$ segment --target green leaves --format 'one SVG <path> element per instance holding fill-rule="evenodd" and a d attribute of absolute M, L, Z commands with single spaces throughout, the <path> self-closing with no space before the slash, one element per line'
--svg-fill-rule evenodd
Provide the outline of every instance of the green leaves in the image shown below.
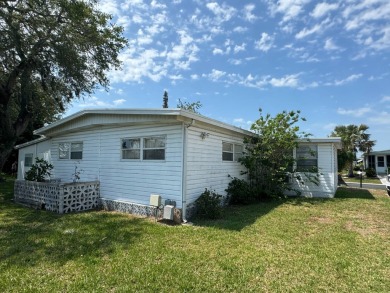
<path fill-rule="evenodd" d="M 84 94 L 91 94 L 99 85 L 107 89 L 109 85 L 107 71 L 112 68 L 117 69 L 121 65 L 117 55 L 127 44 L 127 40 L 122 36 L 123 28 L 110 23 L 111 16 L 97 9 L 97 0 L 35 0 L 33 1 L 0 1 L 0 8 L 0 140 L 0 169 L 9 149 L 32 121 L 38 117 L 42 123 L 52 122 L 53 117 L 63 112 L 68 104 L 75 98 L 79 98 Z M 13 141 L 11 146 L 6 146 L 3 141 Z"/>
<path fill-rule="evenodd" d="M 260 117 L 252 124 L 251 129 L 255 134 L 253 137 L 248 138 L 244 141 L 246 145 L 247 155 L 242 158 L 241 162 L 247 169 L 252 192 L 273 197 L 283 196 L 284 191 L 290 188 L 286 178 L 286 174 L 293 171 L 294 161 L 293 151 L 297 144 L 297 140 L 302 137 L 307 137 L 311 135 L 301 131 L 297 124 L 301 121 L 305 121 L 305 119 L 300 117 L 300 111 L 284 111 L 273 117 L 269 114 L 263 115 L 262 109 L 259 109 Z"/>

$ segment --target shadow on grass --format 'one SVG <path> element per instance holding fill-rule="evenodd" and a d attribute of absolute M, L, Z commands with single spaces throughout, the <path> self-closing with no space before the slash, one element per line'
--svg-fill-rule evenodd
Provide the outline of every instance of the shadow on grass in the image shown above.
<path fill-rule="evenodd" d="M 339 187 L 337 190 L 335 197 L 337 199 L 348 199 L 352 198 L 361 199 L 366 199 L 375 200 L 375 198 L 371 192 L 369 190 L 365 189 L 351 188 L 343 187 Z"/>
<path fill-rule="evenodd" d="M 0 267 L 9 266 L 28 267 L 44 261 L 64 265 L 66 262 L 83 258 L 92 261 L 99 261 L 103 257 L 107 257 L 118 249 L 126 249 L 138 240 L 150 223 L 144 219 L 129 217 L 123 214 L 94 211 L 61 215 L 50 212 L 28 208 L 12 203 L 10 194 L 13 194 L 12 181 L 6 185 L 2 185 L 0 189 Z"/>
<path fill-rule="evenodd" d="M 197 226 L 210 227 L 235 231 L 240 231 L 256 222 L 260 218 L 266 215 L 279 206 L 283 204 L 299 204 L 302 200 L 306 201 L 308 199 L 300 198 L 288 199 L 277 199 L 251 204 L 247 205 L 227 206 L 224 210 L 223 216 L 221 219 L 213 220 L 205 220 L 197 218 L 193 218 L 193 224 Z"/>
<path fill-rule="evenodd" d="M 101 212 L 87 212 L 75 214 L 60 215 L 45 211 L 27 209 L 13 204 L 8 204 L 0 210 L 0 228 L 0 244 L 2 248 L 0 252 L 0 263 L 7 263 L 12 266 L 33 266 L 40 261 L 51 262 L 63 265 L 69 261 L 87 257 L 90 261 L 97 260 L 114 253 L 116 249 L 126 249 L 134 243 L 143 233 L 148 222 L 137 218 L 129 218 L 120 214 Z"/>

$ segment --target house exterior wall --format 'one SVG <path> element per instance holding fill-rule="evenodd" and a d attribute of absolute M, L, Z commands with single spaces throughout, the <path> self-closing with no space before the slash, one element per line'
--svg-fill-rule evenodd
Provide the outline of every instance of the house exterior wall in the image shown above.
<path fill-rule="evenodd" d="M 33 158 L 32 162 L 34 165 L 35 161 L 35 158 L 38 157 L 42 159 L 44 159 L 50 163 L 51 161 L 51 152 L 50 148 L 51 146 L 51 142 L 50 140 L 46 140 L 44 141 L 38 142 L 35 144 L 30 145 L 26 147 L 19 149 L 18 162 L 17 179 L 21 180 L 24 179 L 25 172 L 26 172 L 31 168 L 26 166 L 25 165 L 25 158 L 27 154 L 32 154 L 32 158 Z"/>
<path fill-rule="evenodd" d="M 179 208 L 181 207 L 182 193 L 181 175 L 182 167 L 182 131 L 181 122 L 176 125 L 149 125 L 125 127 L 101 127 L 59 136 L 52 139 L 50 145 L 51 162 L 54 166 L 52 178 L 60 178 L 62 182 L 69 182 L 73 180 L 76 166 L 82 181 L 100 180 L 100 196 L 104 199 L 136 203 L 143 205 L 149 205 L 150 193 L 160 194 L 163 199 L 175 200 Z M 142 138 L 151 136 L 166 136 L 166 145 L 165 160 L 159 161 L 121 160 L 121 138 Z M 83 142 L 83 156 L 81 160 L 70 160 L 59 159 L 59 143 L 70 143 L 73 142 Z M 30 147 L 20 149 L 20 153 L 28 151 Z"/>
<path fill-rule="evenodd" d="M 298 178 L 293 178 L 292 186 L 302 192 L 301 196 L 312 197 L 326 197 L 333 198 L 337 188 L 338 177 L 337 170 L 337 151 L 335 146 L 331 143 L 317 143 L 318 161 L 318 166 L 320 175 L 318 179 L 319 179 L 319 184 L 317 185 L 309 180 L 308 178 L 314 174 L 310 173 L 299 172 L 295 175 L 300 175 L 304 182 L 303 184 Z"/>
<path fill-rule="evenodd" d="M 374 167 L 375 171 L 380 174 L 388 174 L 388 168 L 390 168 L 390 149 L 385 151 L 371 152 L 371 153 L 367 155 L 366 153 L 364 156 L 364 160 L 365 160 L 364 164 L 366 168 Z M 371 158 L 373 158 L 373 160 L 374 166 L 369 166 L 372 164 L 369 164 Z"/>
<path fill-rule="evenodd" d="M 219 194 L 226 195 L 225 190 L 232 178 L 228 176 L 243 178 L 243 175 L 240 174 L 244 169 L 242 165 L 236 161 L 231 162 L 222 160 L 222 142 L 226 142 L 243 145 L 243 136 L 231 134 L 226 134 L 216 131 L 208 130 L 193 126 L 187 129 L 187 167 L 185 183 L 186 187 L 186 196 L 187 206 L 191 207 L 194 202 L 201 194 L 206 189 L 213 190 Z M 203 132 L 209 134 L 202 139 L 201 134 Z"/>

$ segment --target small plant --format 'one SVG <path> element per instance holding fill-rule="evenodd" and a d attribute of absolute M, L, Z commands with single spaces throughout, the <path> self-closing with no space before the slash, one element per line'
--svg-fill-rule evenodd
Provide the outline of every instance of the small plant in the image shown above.
<path fill-rule="evenodd" d="M 80 178 L 81 173 L 85 170 L 79 169 L 79 171 L 77 165 L 75 165 L 75 170 L 73 174 L 72 175 L 72 180 L 73 182 L 77 182 L 79 181 L 81 177 Z"/>
<path fill-rule="evenodd" d="M 25 180 L 30 181 L 44 182 L 46 177 L 50 178 L 51 174 L 50 171 L 54 168 L 52 164 L 48 163 L 46 160 L 36 157 L 35 159 L 36 163 L 31 166 L 30 170 L 28 170 L 25 174 Z"/>
<path fill-rule="evenodd" d="M 222 196 L 218 194 L 214 191 L 209 190 L 206 188 L 205 190 L 195 202 L 196 213 L 199 217 L 203 218 L 212 219 L 217 219 L 222 217 L 222 204 L 221 200 Z"/>
<path fill-rule="evenodd" d="M 249 204 L 255 201 L 256 200 L 255 195 L 248 182 L 242 179 L 241 179 L 234 177 L 229 183 L 228 187 L 225 191 L 227 192 L 229 199 L 229 204 Z"/>
<path fill-rule="evenodd" d="M 371 178 L 376 177 L 377 174 L 376 173 L 375 169 L 371 168 L 369 168 L 365 170 L 366 174 L 366 176 Z"/>

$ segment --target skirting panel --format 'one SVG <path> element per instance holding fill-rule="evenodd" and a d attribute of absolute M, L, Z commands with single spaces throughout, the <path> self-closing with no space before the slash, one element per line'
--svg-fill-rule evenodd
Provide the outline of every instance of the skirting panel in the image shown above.
<path fill-rule="evenodd" d="M 151 206 L 144 205 L 128 202 L 118 201 L 107 199 L 101 198 L 100 200 L 102 208 L 107 211 L 116 211 L 146 217 L 156 217 L 161 220 L 163 213 L 163 208 L 158 208 Z M 174 221 L 177 223 L 181 223 L 181 219 L 182 217 L 181 213 L 181 209 L 174 208 Z"/>

